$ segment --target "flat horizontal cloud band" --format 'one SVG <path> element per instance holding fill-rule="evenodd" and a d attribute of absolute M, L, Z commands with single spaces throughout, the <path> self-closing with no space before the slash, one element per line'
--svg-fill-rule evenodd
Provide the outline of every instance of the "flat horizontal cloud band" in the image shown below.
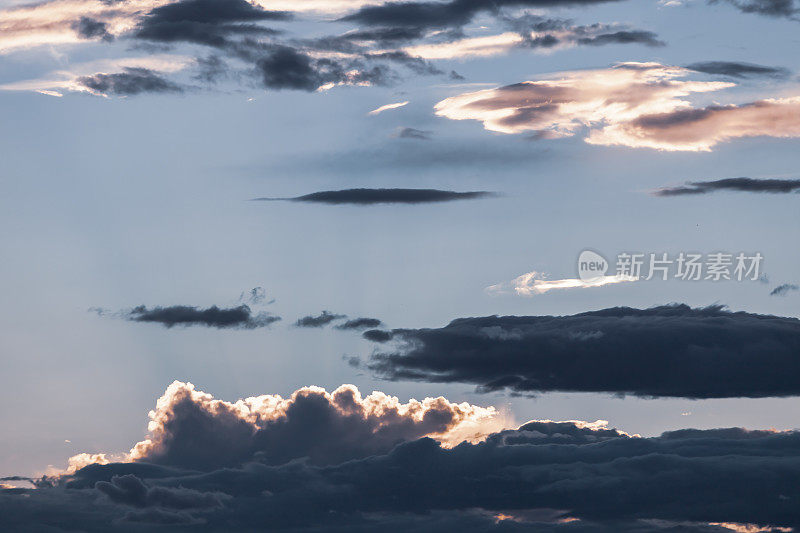
<path fill-rule="evenodd" d="M 706 181 L 690 182 L 687 186 L 673 187 L 663 187 L 652 192 L 656 196 L 678 196 L 708 194 L 717 191 L 733 191 L 757 193 L 789 193 L 800 191 L 800 179 L 756 179 L 744 177 Z"/>
<path fill-rule="evenodd" d="M 396 342 L 395 347 L 373 353 L 366 366 L 378 375 L 387 379 L 476 384 L 480 391 L 510 390 L 515 393 L 534 393 L 551 391 L 596 392 L 654 397 L 715 398 L 736 397 L 775 397 L 800 395 L 800 383 L 794 378 L 800 370 L 800 319 L 728 311 L 718 306 L 693 309 L 683 304 L 642 310 L 622 307 L 565 316 L 497 316 L 458 319 L 441 328 L 397 329 L 381 333 L 365 332 L 365 338 L 379 342 Z"/>
<path fill-rule="evenodd" d="M 414 204 L 444 202 L 484 198 L 494 196 L 495 193 L 484 191 L 477 191 L 461 192 L 432 189 L 409 189 L 395 188 L 373 189 L 360 188 L 332 191 L 323 191 L 292 198 L 255 198 L 254 201 L 276 201 L 283 200 L 297 202 L 318 203 L 339 205 L 344 204 L 362 205 L 385 204 Z"/>
<path fill-rule="evenodd" d="M 684 68 L 667 66 L 656 63 L 621 63 L 612 68 L 560 73 L 549 78 L 453 96 L 435 104 L 436 115 L 456 120 L 479 120 L 487 130 L 510 134 L 533 132 L 543 138 L 569 137 L 585 130 L 587 143 L 599 145 L 616 145 L 672 151 L 708 151 L 716 144 L 736 138 L 759 136 L 784 137 L 800 137 L 800 97 L 766 99 L 743 104 L 694 107 L 685 98 L 691 94 L 711 92 L 735 86 L 731 82 L 682 80 L 690 71 Z"/>
<path fill-rule="evenodd" d="M 174 382 L 151 413 L 150 438 L 134 448 L 132 462 L 109 462 L 101 453 L 70 474 L 29 480 L 38 488 L 0 488 L 0 515 L 9 530 L 139 531 L 190 526 L 192 531 L 475 531 L 614 532 L 676 531 L 715 533 L 799 526 L 800 433 L 733 428 L 705 430 L 683 429 L 647 439 L 609 428 L 606 422 L 532 420 L 515 429 L 496 428 L 488 435 L 447 447 L 429 437 L 469 430 L 454 438 L 457 443 L 497 415 L 494 410 L 453 403 L 441 398 L 403 404 L 377 391 L 364 399 L 353 386 L 344 386 L 331 393 L 308 386 L 286 399 L 268 394 L 232 403 L 218 400 L 185 383 Z M 19 483 L 27 478 L 12 476 L 3 479 Z"/>

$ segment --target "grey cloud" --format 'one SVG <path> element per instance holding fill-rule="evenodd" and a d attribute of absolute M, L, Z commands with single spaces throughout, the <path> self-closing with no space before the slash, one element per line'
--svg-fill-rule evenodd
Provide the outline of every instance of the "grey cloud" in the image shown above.
<path fill-rule="evenodd" d="M 124 96 L 133 95 L 149 92 L 162 93 L 179 93 L 184 91 L 183 87 L 164 78 L 151 70 L 143 68 L 125 68 L 123 72 L 108 74 L 100 73 L 88 76 L 79 77 L 76 82 L 98 93 L 120 95 Z"/>
<path fill-rule="evenodd" d="M 789 75 L 789 71 L 781 67 L 773 67 L 741 62 L 719 61 L 709 61 L 689 64 L 685 68 L 699 72 L 739 78 L 754 77 L 762 76 L 773 78 L 784 78 Z"/>
<path fill-rule="evenodd" d="M 615 0 L 496 0 L 489 4 L 480 0 L 451 0 L 444 2 L 388 2 L 380 5 L 363 7 L 354 13 L 346 16 L 341 20 L 356 22 L 371 26 L 434 28 L 459 27 L 469 23 L 476 14 L 485 11 L 495 12 L 504 7 L 553 8 L 556 7 L 579 7 L 610 2 Z"/>
<path fill-rule="evenodd" d="M 770 296 L 784 296 L 788 295 L 791 291 L 800 291 L 800 287 L 796 284 L 785 283 L 780 285 L 776 287 L 770 292 Z"/>
<path fill-rule="evenodd" d="M 745 13 L 752 13 L 775 17 L 783 17 L 794 18 L 800 10 L 796 0 L 708 0 L 709 4 L 726 3 L 731 4 L 740 10 Z"/>
<path fill-rule="evenodd" d="M 297 320 L 295 324 L 297 327 L 312 328 L 317 328 L 322 327 L 338 319 L 345 318 L 346 315 L 334 314 L 324 309 L 321 314 L 316 316 L 312 315 L 305 316 Z"/>
<path fill-rule="evenodd" d="M 578 38 L 577 43 L 585 45 L 599 46 L 613 44 L 629 44 L 636 43 L 648 46 L 655 47 L 665 46 L 666 43 L 658 39 L 658 35 L 650 31 L 634 30 L 622 30 L 613 32 L 600 34 L 588 37 Z"/>
<path fill-rule="evenodd" d="M 265 313 L 253 313 L 249 306 L 245 305 L 229 308 L 221 308 L 213 306 L 204 309 L 196 307 L 179 305 L 164 307 L 153 307 L 139 306 L 122 315 L 130 321 L 156 323 L 168 328 L 176 326 L 202 326 L 223 329 L 253 329 L 267 326 L 282 319 L 280 317 Z"/>
<path fill-rule="evenodd" d="M 409 127 L 400 127 L 395 134 L 395 137 L 400 138 L 412 139 L 421 140 L 430 140 L 432 132 L 425 130 L 421 130 Z"/>
<path fill-rule="evenodd" d="M 108 32 L 107 23 L 88 17 L 81 17 L 78 21 L 73 24 L 73 28 L 80 36 L 88 39 L 95 38 L 99 38 L 105 41 L 110 41 L 114 40 L 114 36 Z"/>
<path fill-rule="evenodd" d="M 650 397 L 716 398 L 735 397 L 776 397 L 800 395 L 800 384 L 793 378 L 800 370 L 800 319 L 728 311 L 718 306 L 694 309 L 684 305 L 671 305 L 642 310 L 622 307 L 565 316 L 497 316 L 457 319 L 442 328 L 394 329 L 391 333 L 396 344 L 373 353 L 366 366 L 379 376 L 386 379 L 475 384 L 480 392 L 508 390 L 517 395 L 551 391 L 593 392 Z"/>
<path fill-rule="evenodd" d="M 492 196 L 492 192 L 482 191 L 461 192 L 431 189 L 403 189 L 399 188 L 371 189 L 362 188 L 333 191 L 323 191 L 292 198 L 255 198 L 254 201 L 264 201 L 285 200 L 299 202 L 320 203 L 337 205 L 346 204 L 362 205 L 385 204 L 413 204 L 443 202 L 482 198 Z"/>
<path fill-rule="evenodd" d="M 125 532 L 132 515 L 142 523 L 194 520 L 193 531 L 417 531 L 668 532 L 721 532 L 727 529 L 710 523 L 747 524 L 764 527 L 800 527 L 798 476 L 800 472 L 800 435 L 796 432 L 754 431 L 737 428 L 679 430 L 648 438 L 633 437 L 602 425 L 573 422 L 531 421 L 516 429 L 496 432 L 479 444 L 463 443 L 449 450 L 426 438 L 400 443 L 387 451 L 325 466 L 296 460 L 277 465 L 256 461 L 224 469 L 181 470 L 152 464 L 144 478 L 139 464 L 92 465 L 62 478 L 52 489 L 0 491 L 0 511 L 8 528 L 19 530 L 63 530 L 107 531 L 114 522 Z M 98 499 L 99 489 L 127 475 L 137 476 L 130 484 L 200 495 L 217 494 L 222 505 L 178 511 L 160 504 L 149 507 L 131 506 L 127 500 L 114 504 Z M 304 421 L 313 428 L 313 417 Z"/>
<path fill-rule="evenodd" d="M 800 190 L 800 179 L 758 179 L 743 177 L 706 181 L 689 182 L 687 186 L 661 188 L 654 191 L 653 195 L 662 197 L 707 194 L 713 192 L 727 190 L 744 192 L 763 193 L 790 193 Z"/>
<path fill-rule="evenodd" d="M 346 330 L 357 329 L 376 328 L 381 326 L 382 324 L 381 320 L 374 318 L 361 317 L 348 320 L 344 323 L 335 327 L 338 329 Z"/>

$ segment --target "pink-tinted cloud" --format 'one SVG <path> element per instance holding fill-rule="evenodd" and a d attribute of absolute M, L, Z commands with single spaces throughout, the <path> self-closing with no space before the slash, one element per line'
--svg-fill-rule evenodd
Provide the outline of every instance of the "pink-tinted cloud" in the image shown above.
<path fill-rule="evenodd" d="M 716 144 L 733 138 L 757 136 L 788 137 L 800 136 L 800 97 L 773 99 L 738 105 L 694 107 L 687 97 L 694 94 L 718 91 L 736 85 L 729 82 L 683 80 L 691 72 L 686 69 L 653 63 L 622 63 L 611 68 L 560 73 L 541 80 L 523 82 L 513 85 L 463 94 L 448 98 L 435 104 L 436 115 L 456 120 L 480 120 L 487 130 L 508 134 L 535 132 L 541 137 L 548 138 L 571 136 L 586 131 L 586 142 L 598 145 L 617 145 L 675 151 L 708 151 Z"/>

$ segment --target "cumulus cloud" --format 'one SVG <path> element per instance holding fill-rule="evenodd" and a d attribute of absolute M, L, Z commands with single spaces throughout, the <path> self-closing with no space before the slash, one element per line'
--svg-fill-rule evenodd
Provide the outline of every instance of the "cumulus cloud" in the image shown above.
<path fill-rule="evenodd" d="M 372 189 L 361 188 L 332 191 L 323 191 L 292 198 L 256 198 L 255 201 L 265 201 L 284 200 L 298 202 L 320 203 L 337 205 L 344 204 L 362 205 L 389 204 L 397 203 L 402 204 L 413 204 L 443 202 L 483 198 L 493 196 L 492 192 L 482 191 L 461 192 L 431 189 L 402 189 L 398 188 Z"/>
<path fill-rule="evenodd" d="M 687 69 L 708 74 L 720 75 L 738 78 L 758 77 L 781 78 L 787 77 L 790 73 L 787 69 L 780 67 L 773 67 L 741 62 L 719 61 L 695 62 L 686 66 Z"/>
<path fill-rule="evenodd" d="M 214 305 L 207 308 L 179 305 L 162 307 L 158 306 L 150 308 L 143 305 L 119 314 L 128 320 L 138 322 L 158 323 L 168 328 L 176 326 L 201 326 L 222 329 L 251 329 L 265 327 L 281 319 L 280 317 L 262 312 L 254 314 L 248 305 L 241 305 L 229 308 L 221 308 Z"/>
<path fill-rule="evenodd" d="M 729 190 L 734 191 L 760 193 L 790 193 L 800 190 L 800 179 L 756 179 L 744 177 L 706 181 L 690 182 L 685 186 L 660 188 L 652 192 L 656 196 L 678 196 L 707 194 L 712 192 Z"/>
<path fill-rule="evenodd" d="M 173 384 L 152 415 L 151 432 L 170 433 L 166 448 L 191 443 L 192 468 L 184 466 L 185 456 L 175 456 L 178 465 L 163 455 L 158 463 L 139 461 L 87 466 L 71 474 L 48 480 L 37 489 L 0 490 L 0 506 L 5 526 L 13 530 L 90 531 L 137 531 L 160 524 L 192 524 L 192 531 L 454 531 L 466 531 L 621 532 L 684 531 L 688 532 L 759 531 L 800 526 L 800 514 L 797 510 L 800 436 L 799 432 L 729 428 L 704 430 L 684 429 L 646 438 L 611 428 L 607 422 L 532 420 L 515 429 L 497 429 L 483 439 L 448 447 L 429 437 L 409 437 L 424 433 L 412 404 L 398 404 L 378 395 L 356 401 L 351 389 L 344 386 L 343 399 L 313 391 L 322 400 L 312 406 L 279 408 L 285 400 L 267 401 L 241 400 L 235 404 L 218 403 L 184 384 Z M 275 430 L 274 437 L 242 463 L 238 458 L 229 466 L 217 467 L 231 452 L 223 446 L 226 435 L 235 449 L 243 440 L 241 426 L 216 419 L 245 420 L 254 435 Z M 200 417 L 169 411 L 187 400 L 203 413 Z M 451 413 L 454 404 L 438 398 L 444 413 Z M 380 431 L 403 435 L 394 445 Z M 446 414 L 433 427 L 445 427 L 454 417 Z M 162 414 L 173 419 L 182 421 L 163 428 Z M 349 424 L 355 427 L 354 433 L 331 430 Z M 298 461 L 309 449 L 326 451 Z M 414 429 L 397 431 L 403 419 Z M 287 452 L 273 455 L 273 447 Z M 321 417 L 319 410 L 336 414 Z"/>
<path fill-rule="evenodd" d="M 579 288 L 588 288 L 620 283 L 638 281 L 637 277 L 626 275 L 599 276 L 585 280 L 573 278 L 554 280 L 547 280 L 541 272 L 533 271 L 522 275 L 509 282 L 489 286 L 485 290 L 491 294 L 500 294 L 512 292 L 522 296 L 531 296 L 545 293 L 552 290 Z"/>
<path fill-rule="evenodd" d="M 681 80 L 689 71 L 685 68 L 665 66 L 657 63 L 622 63 L 608 69 L 567 72 L 545 79 L 463 94 L 445 99 L 434 106 L 437 115 L 456 120 L 480 120 L 487 130 L 510 134 L 527 132 L 544 133 L 550 138 L 572 136 L 584 131 L 589 144 L 652 148 L 662 150 L 708 151 L 718 143 L 736 138 L 756 136 L 789 137 L 800 136 L 800 97 L 761 100 L 747 104 L 715 105 L 697 108 L 684 98 L 690 95 L 716 91 L 734 86 L 731 82 L 707 82 Z"/>
<path fill-rule="evenodd" d="M 307 328 L 317 328 L 322 327 L 336 320 L 345 318 L 346 315 L 334 314 L 324 309 L 321 314 L 316 316 L 312 315 L 309 315 L 302 317 L 295 322 L 295 326 Z"/>
<path fill-rule="evenodd" d="M 790 378 L 800 370 L 800 319 L 728 311 L 718 306 L 693 309 L 683 304 L 641 310 L 623 307 L 563 316 L 495 316 L 457 319 L 442 328 L 396 329 L 391 331 L 393 346 L 373 353 L 366 367 L 386 379 L 475 384 L 483 392 L 507 389 L 515 393 L 533 393 L 550 391 L 595 392 L 653 397 L 715 398 L 734 397 L 780 397 L 800 394 L 800 386 Z"/>
<path fill-rule="evenodd" d="M 771 296 L 784 296 L 788 295 L 791 291 L 800 291 L 800 287 L 796 284 L 785 283 L 778 286 L 773 289 L 770 293 Z"/>
<path fill-rule="evenodd" d="M 175 381 L 158 401 L 156 409 L 150 412 L 149 437 L 134 446 L 129 455 L 131 461 L 202 470 L 234 466 L 254 460 L 267 464 L 281 464 L 304 457 L 313 464 L 326 465 L 386 452 L 400 442 L 427 436 L 451 446 L 461 441 L 481 439 L 507 422 L 497 410 L 463 403 L 457 404 L 440 397 L 402 403 L 396 398 L 377 391 L 363 398 L 357 388 L 351 385 L 344 385 L 329 393 L 318 387 L 303 387 L 287 398 L 276 395 L 265 395 L 243 399 L 234 403 L 222 401 L 196 389 L 192 384 Z"/>

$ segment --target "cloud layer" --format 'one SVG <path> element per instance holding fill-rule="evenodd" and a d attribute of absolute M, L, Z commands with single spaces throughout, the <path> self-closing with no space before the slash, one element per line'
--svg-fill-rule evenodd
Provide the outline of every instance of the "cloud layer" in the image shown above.
<path fill-rule="evenodd" d="M 359 205 L 390 204 L 415 204 L 443 202 L 484 198 L 492 196 L 494 193 L 483 191 L 460 192 L 431 189 L 409 189 L 395 188 L 373 189 L 360 188 L 332 191 L 323 191 L 292 198 L 256 198 L 255 201 L 264 201 L 285 200 L 297 202 L 318 203 L 338 205 L 346 204 Z"/>
<path fill-rule="evenodd" d="M 715 144 L 737 138 L 757 136 L 800 137 L 800 97 L 766 99 L 743 104 L 715 105 L 695 107 L 685 98 L 693 94 L 712 92 L 734 86 L 731 82 L 688 81 L 681 79 L 689 73 L 688 69 L 652 63 L 623 63 L 608 69 L 566 72 L 544 79 L 453 96 L 437 103 L 435 109 L 437 115 L 456 120 L 479 120 L 487 130 L 508 134 L 531 132 L 545 138 L 569 137 L 585 131 L 585 141 L 591 144 L 651 148 L 670 151 L 709 151 Z"/>
<path fill-rule="evenodd" d="M 193 531 L 487 531 L 642 532 L 646 531 L 727 532 L 799 526 L 800 433 L 789 431 L 751 431 L 739 428 L 703 430 L 685 429 L 645 438 L 609 428 L 606 422 L 532 420 L 515 429 L 495 428 L 491 434 L 465 441 L 463 434 L 444 446 L 437 441 L 464 428 L 483 429 L 496 422 L 496 411 L 438 398 L 404 404 L 379 392 L 362 399 L 353 386 L 344 386 L 331 393 L 307 386 L 286 399 L 268 395 L 230 403 L 217 400 L 185 383 L 173 383 L 151 413 L 150 438 L 134 448 L 131 462 L 92 463 L 66 475 L 33 480 L 38 488 L 0 489 L 0 508 L 5 526 L 13 530 L 139 531 L 190 525 Z"/>
<path fill-rule="evenodd" d="M 652 193 L 656 196 L 662 196 L 666 197 L 673 196 L 696 195 L 728 190 L 733 191 L 760 193 L 788 193 L 800 191 L 800 179 L 756 179 L 744 177 L 706 181 L 689 182 L 686 186 L 674 187 L 666 187 L 658 189 Z"/>
<path fill-rule="evenodd" d="M 393 380 L 410 380 L 475 384 L 481 392 L 506 390 L 524 394 L 550 391 L 597 392 L 655 397 L 711 398 L 791 396 L 800 394 L 800 385 L 792 378 L 800 369 L 800 319 L 728 311 L 716 306 L 693 309 L 683 304 L 642 310 L 622 307 L 565 316 L 498 316 L 456 319 L 443 328 L 397 329 L 390 331 L 392 345 L 373 353 L 366 366 L 381 377 Z"/>

